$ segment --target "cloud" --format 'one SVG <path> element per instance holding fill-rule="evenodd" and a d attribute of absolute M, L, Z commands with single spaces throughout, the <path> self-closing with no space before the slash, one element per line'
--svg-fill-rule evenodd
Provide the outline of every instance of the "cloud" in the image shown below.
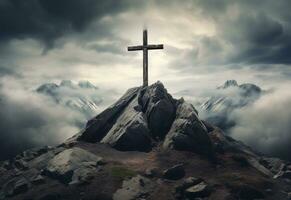
<path fill-rule="evenodd" d="M 232 117 L 237 123 L 235 127 L 231 131 L 231 136 L 244 142 L 252 147 L 257 150 L 266 154 L 270 156 L 277 156 L 286 159 L 291 160 L 291 153 L 290 149 L 291 141 L 291 123 L 290 125 L 291 117 L 291 96 L 290 89 L 287 85 L 283 85 L 273 92 L 263 96 L 252 105 L 236 111 L 232 113 Z"/>
<path fill-rule="evenodd" d="M 5 78 L 1 83 L 0 94 L 0 128 L 1 132 L 0 137 L 0 159 L 6 159 L 28 148 L 37 147 L 45 145 L 52 145 L 60 142 L 78 132 L 77 121 L 79 119 L 83 117 L 76 112 L 72 112 L 69 110 L 55 104 L 47 98 L 38 95 L 32 91 L 25 90 L 13 80 Z"/>
<path fill-rule="evenodd" d="M 19 39 L 32 38 L 41 40 L 49 47 L 53 46 L 56 39 L 66 35 L 69 35 L 75 32 L 83 32 L 92 22 L 100 20 L 104 16 L 116 14 L 131 6 L 127 1 L 103 0 L 99 1 L 95 0 L 65 0 L 61 1 L 55 0 L 29 0 L 25 1 L 17 0 L 2 0 L 0 4 L 0 28 L 1 26 L 0 40 L 6 42 L 11 39 Z M 101 29 L 99 33 L 104 33 Z"/>

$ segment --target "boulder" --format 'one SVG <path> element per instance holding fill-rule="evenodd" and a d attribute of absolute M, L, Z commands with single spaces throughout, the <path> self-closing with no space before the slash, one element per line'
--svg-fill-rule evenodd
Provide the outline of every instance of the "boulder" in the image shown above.
<path fill-rule="evenodd" d="M 117 102 L 105 110 L 94 118 L 88 121 L 86 126 L 84 130 L 82 130 L 78 139 L 81 140 L 88 142 L 99 142 L 107 133 L 112 127 L 115 123 L 117 119 L 119 116 L 127 106 L 136 96 L 140 88 L 136 87 L 138 88 L 133 88 L 128 90 Z"/>
<path fill-rule="evenodd" d="M 210 195 L 210 189 L 208 185 L 204 182 L 203 181 L 199 183 L 186 189 L 184 192 L 185 196 L 186 197 L 190 199 L 206 197 Z"/>
<path fill-rule="evenodd" d="M 96 163 L 92 162 L 84 162 L 82 166 L 83 167 L 77 168 L 74 172 L 74 173 L 72 177 L 72 181 L 68 184 L 72 185 L 77 184 L 77 185 L 86 184 L 90 183 L 91 181 L 94 177 L 94 172 L 96 172 Z"/>
<path fill-rule="evenodd" d="M 81 168 L 88 168 L 88 162 L 92 164 L 89 165 L 94 165 L 96 166 L 97 164 L 102 158 L 91 153 L 87 151 L 77 147 L 73 147 L 75 148 L 65 150 L 62 152 L 58 154 L 49 161 L 45 170 L 44 169 L 44 174 L 53 178 L 55 178 L 61 181 L 61 182 L 68 183 L 72 181 L 72 177 L 74 176 L 74 172 L 79 169 L 78 174 Z"/>
<path fill-rule="evenodd" d="M 190 104 L 181 99 L 178 105 L 176 114 L 176 118 L 173 123 L 171 128 L 164 141 L 163 146 L 165 148 L 169 148 L 179 150 L 191 151 L 194 152 L 210 156 L 214 154 L 212 143 L 208 135 L 207 129 L 202 122 L 198 119 L 197 112 L 194 107 Z"/>
<path fill-rule="evenodd" d="M 145 176 L 150 177 L 154 177 L 158 175 L 159 173 L 158 169 L 156 168 L 149 168 L 145 170 Z"/>
<path fill-rule="evenodd" d="M 151 149 L 151 143 L 150 132 L 147 126 L 147 123 L 144 114 L 139 107 L 138 100 L 134 99 L 126 108 L 122 114 L 118 118 L 113 126 L 107 134 L 101 141 L 101 143 L 105 143 L 119 150 L 126 151 L 131 151 L 135 150 L 142 151 L 147 151 Z"/>
<path fill-rule="evenodd" d="M 39 185 L 45 183 L 45 180 L 43 176 L 39 174 L 40 175 L 37 175 L 31 179 L 31 183 L 37 185 Z"/>
<path fill-rule="evenodd" d="M 156 183 L 145 177 L 139 175 L 135 177 L 134 177 L 129 180 L 127 180 L 123 181 L 122 188 L 117 190 L 114 194 L 113 196 L 113 200 L 128 200 L 145 199 L 153 192 L 156 186 Z"/>
<path fill-rule="evenodd" d="M 9 196 L 13 196 L 18 194 L 26 192 L 29 189 L 30 185 L 28 181 L 24 178 L 22 177 L 19 179 L 14 179 L 10 181 L 5 185 L 3 189 L 4 193 L 4 196 L 9 197 Z"/>
<path fill-rule="evenodd" d="M 183 178 L 185 176 L 185 172 L 183 164 L 180 164 L 176 165 L 170 168 L 165 170 L 163 173 L 163 178 L 171 180 L 177 180 Z"/>
<path fill-rule="evenodd" d="M 175 105 L 176 102 L 164 87 L 162 83 L 158 81 L 158 82 L 150 86 L 143 89 L 139 97 L 139 101 L 145 114 L 147 118 L 149 128 L 151 132 L 153 138 L 159 138 L 161 139 L 165 137 L 170 128 L 175 117 L 176 106 Z"/>

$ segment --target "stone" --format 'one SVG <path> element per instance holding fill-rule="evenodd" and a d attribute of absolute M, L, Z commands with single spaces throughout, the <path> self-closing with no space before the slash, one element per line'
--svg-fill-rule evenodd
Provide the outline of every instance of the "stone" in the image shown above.
<path fill-rule="evenodd" d="M 20 179 L 14 179 L 10 181 L 5 185 L 3 189 L 4 193 L 4 195 L 8 197 L 16 195 L 22 193 L 26 192 L 29 188 L 29 183 L 25 178 L 21 177 Z"/>
<path fill-rule="evenodd" d="M 183 164 L 178 164 L 170 168 L 165 170 L 163 173 L 163 178 L 171 180 L 178 180 L 184 177 L 185 176 L 185 172 Z"/>
<path fill-rule="evenodd" d="M 177 186 L 176 189 L 175 195 L 177 199 L 185 199 L 184 196 L 185 190 L 190 187 L 194 185 L 198 185 L 197 184 L 202 182 L 204 180 L 200 178 L 191 177 L 187 177 L 189 178 L 184 179 L 182 183 Z"/>
<path fill-rule="evenodd" d="M 169 130 L 175 117 L 176 108 L 175 104 L 176 102 L 164 87 L 162 83 L 158 81 L 158 82 L 148 87 L 141 91 L 141 95 L 139 95 L 139 101 L 142 106 L 142 108 L 146 115 L 148 123 L 148 126 L 151 132 L 153 138 L 158 138 L 163 139 Z"/>
<path fill-rule="evenodd" d="M 14 161 L 14 165 L 17 169 L 24 170 L 28 169 L 28 167 L 27 162 L 21 159 L 17 160 Z"/>
<path fill-rule="evenodd" d="M 88 162 L 96 166 L 99 161 L 103 159 L 102 158 L 91 153 L 87 151 L 77 147 L 75 147 L 71 149 L 67 149 L 53 157 L 48 163 L 44 173 L 46 175 L 59 180 L 62 182 L 67 183 L 71 182 L 74 174 L 75 170 L 80 170 L 80 168 L 87 168 L 88 166 Z"/>
<path fill-rule="evenodd" d="M 145 170 L 145 175 L 148 177 L 153 177 L 158 175 L 158 169 L 156 168 L 149 168 Z"/>
<path fill-rule="evenodd" d="M 38 175 L 36 176 L 31 179 L 31 183 L 37 185 L 39 185 L 45 183 L 45 180 L 43 176 L 42 175 Z"/>
<path fill-rule="evenodd" d="M 136 150 L 141 151 L 149 151 L 151 148 L 151 144 L 150 131 L 148 128 L 144 113 L 137 111 L 134 109 L 138 104 L 137 99 L 134 99 L 127 107 L 123 113 L 119 116 L 116 122 L 112 127 L 105 137 L 101 141 L 101 143 L 105 143 L 119 150 L 124 151 L 132 151 Z"/>
<path fill-rule="evenodd" d="M 117 102 L 92 119 L 87 122 L 85 129 L 81 132 L 79 137 L 78 140 L 82 140 L 88 142 L 98 142 L 102 140 L 103 138 L 112 127 L 115 123 L 120 114 L 122 113 L 127 106 L 136 96 L 140 88 L 136 86 L 136 88 L 129 89 Z"/>
<path fill-rule="evenodd" d="M 203 181 L 201 182 L 200 183 L 190 187 L 186 189 L 184 193 L 185 193 L 185 197 L 189 198 L 190 199 L 197 198 L 206 197 L 210 195 L 210 189 L 208 185 L 204 182 Z"/>
<path fill-rule="evenodd" d="M 113 200 L 130 200 L 143 199 L 147 199 L 148 196 L 150 196 L 151 192 L 154 191 L 155 187 L 156 187 L 156 183 L 145 177 L 138 175 L 137 176 L 132 178 L 128 180 L 124 180 L 122 184 L 122 188 L 118 189 L 114 194 L 113 196 Z"/>
<path fill-rule="evenodd" d="M 86 184 L 90 183 L 91 181 L 94 177 L 94 172 L 96 172 L 96 167 L 92 166 L 93 165 L 90 165 L 86 166 L 79 168 L 75 170 L 73 175 L 72 178 L 71 182 L 68 184 L 72 185 L 77 184 L 77 185 Z"/>
<path fill-rule="evenodd" d="M 29 187 L 29 182 L 24 178 L 20 178 L 22 179 L 17 180 L 14 186 L 13 194 L 14 192 L 14 194 L 18 194 L 23 193 L 27 191 Z"/>
<path fill-rule="evenodd" d="M 291 171 L 289 170 L 285 170 L 287 171 L 281 171 L 273 177 L 276 179 L 279 178 L 291 179 Z"/>
<path fill-rule="evenodd" d="M 191 104 L 187 103 L 182 99 L 178 104 L 176 115 L 176 119 L 175 119 L 169 132 L 167 135 L 163 144 L 163 147 L 167 149 L 167 148 L 179 150 L 190 151 L 201 154 L 211 157 L 214 155 L 213 146 L 208 134 L 207 130 L 203 123 L 198 119 L 197 112 Z"/>

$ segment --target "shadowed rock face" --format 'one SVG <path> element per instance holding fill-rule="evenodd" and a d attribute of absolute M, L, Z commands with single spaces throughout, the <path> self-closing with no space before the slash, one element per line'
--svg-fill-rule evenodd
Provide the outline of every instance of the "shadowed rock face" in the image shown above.
<path fill-rule="evenodd" d="M 149 151 L 152 147 L 154 143 L 163 142 L 164 148 L 168 148 L 180 150 L 186 150 L 208 155 L 212 153 L 212 144 L 208 135 L 207 130 L 203 123 L 199 119 L 197 113 L 194 107 L 183 100 L 179 100 L 173 99 L 171 95 L 166 90 L 160 81 L 147 87 L 139 87 L 128 90 L 116 103 L 88 122 L 86 127 L 81 133 L 79 139 L 88 142 L 99 142 L 107 144 L 119 150 L 126 151 Z"/>

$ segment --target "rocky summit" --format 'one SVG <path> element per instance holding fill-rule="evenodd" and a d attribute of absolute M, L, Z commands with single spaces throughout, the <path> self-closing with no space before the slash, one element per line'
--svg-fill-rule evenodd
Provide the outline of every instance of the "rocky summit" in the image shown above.
<path fill-rule="evenodd" d="M 27 150 L 12 159 L 4 161 L 0 164 L 0 199 L 17 200 L 140 200 L 251 200 L 259 199 L 272 200 L 288 200 L 291 196 L 291 163 L 275 158 L 270 158 L 254 152 L 251 148 L 236 140 L 226 135 L 218 128 L 205 121 L 199 119 L 197 111 L 193 106 L 182 99 L 174 99 L 167 91 L 161 82 L 148 86 L 129 89 L 117 102 L 89 121 L 82 131 L 58 146 Z"/>
<path fill-rule="evenodd" d="M 126 151 L 149 151 L 155 146 L 160 144 L 165 148 L 190 151 L 211 156 L 213 153 L 213 148 L 205 126 L 201 120 L 199 120 L 197 112 L 193 106 L 182 99 L 178 100 L 174 99 L 167 91 L 160 81 L 148 87 L 139 87 L 128 90 L 124 96 L 119 99 L 116 103 L 88 122 L 86 127 L 82 132 L 78 139 L 87 142 L 99 142 L 107 144 L 119 150 Z"/>

